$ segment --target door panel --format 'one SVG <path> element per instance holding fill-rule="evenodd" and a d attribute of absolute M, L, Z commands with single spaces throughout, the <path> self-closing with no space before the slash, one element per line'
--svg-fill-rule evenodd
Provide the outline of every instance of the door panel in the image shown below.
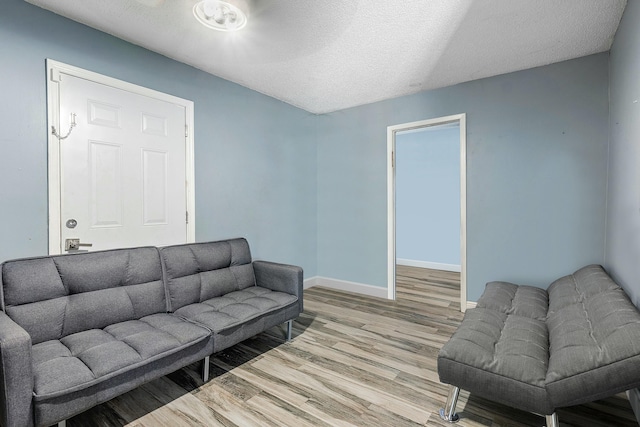
<path fill-rule="evenodd" d="M 143 225 L 163 225 L 168 223 L 167 200 L 167 177 L 168 173 L 167 169 L 168 157 L 166 152 L 162 152 L 149 150 L 143 150 L 143 219 Z"/>
<path fill-rule="evenodd" d="M 60 117 L 64 119 L 75 113 L 77 123 L 69 137 L 60 143 L 61 190 L 61 249 L 65 253 L 65 239 L 74 238 L 93 245 L 82 249 L 98 250 L 145 245 L 160 246 L 187 242 L 185 172 L 186 154 L 185 136 L 186 114 L 185 107 L 76 77 L 65 75 L 60 84 Z M 78 224 L 71 229 L 65 224 L 72 219 Z"/>
<path fill-rule="evenodd" d="M 122 177 L 123 173 L 122 162 L 122 145 L 110 144 L 94 141 L 89 141 L 89 163 L 88 167 L 90 172 L 89 182 L 88 207 L 91 219 L 89 223 L 89 227 L 114 227 L 123 225 L 123 192 Z M 68 209 L 69 214 L 80 211 L 72 205 Z M 68 193 L 66 199 L 67 203 L 76 203 Z M 78 171 L 68 171 L 70 175 L 79 175 Z M 76 194 L 82 194 L 82 187 L 80 187 Z M 82 181 L 78 181 L 79 186 L 85 185 Z M 67 166 L 72 169 L 73 164 Z M 78 204 L 84 202 L 78 200 Z M 77 160 L 81 162 L 82 158 Z"/>

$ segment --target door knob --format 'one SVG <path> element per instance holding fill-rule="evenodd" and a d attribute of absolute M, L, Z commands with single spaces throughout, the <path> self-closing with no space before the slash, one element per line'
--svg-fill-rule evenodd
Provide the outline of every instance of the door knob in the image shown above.
<path fill-rule="evenodd" d="M 79 238 L 68 238 L 66 239 L 65 240 L 65 250 L 68 251 L 78 250 L 81 247 L 90 247 L 93 245 L 90 243 L 81 243 Z"/>

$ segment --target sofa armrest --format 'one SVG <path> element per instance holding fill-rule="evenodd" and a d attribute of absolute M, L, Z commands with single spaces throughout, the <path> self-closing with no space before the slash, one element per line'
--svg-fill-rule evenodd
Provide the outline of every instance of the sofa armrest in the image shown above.
<path fill-rule="evenodd" d="M 7 316 L 5 312 L 0 311 L 0 424 L 7 426 L 33 426 L 33 419 L 32 400 L 34 383 L 31 358 L 32 344 L 30 335 L 20 326 Z"/>
<path fill-rule="evenodd" d="M 290 265 L 264 261 L 254 261 L 253 264 L 257 285 L 274 291 L 283 292 L 294 295 L 298 298 L 299 308 L 300 314 L 303 310 L 303 271 L 301 267 Z"/>

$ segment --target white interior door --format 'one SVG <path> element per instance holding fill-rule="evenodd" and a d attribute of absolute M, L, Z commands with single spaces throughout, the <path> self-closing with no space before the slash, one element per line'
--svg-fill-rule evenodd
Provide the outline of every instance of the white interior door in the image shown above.
<path fill-rule="evenodd" d="M 160 246 L 187 242 L 187 202 L 185 182 L 186 144 L 186 107 L 66 74 L 59 84 L 61 134 L 66 132 L 74 120 L 76 124 L 67 138 L 60 140 L 60 216 L 61 254 L 80 250 L 97 250 L 144 245 Z"/>

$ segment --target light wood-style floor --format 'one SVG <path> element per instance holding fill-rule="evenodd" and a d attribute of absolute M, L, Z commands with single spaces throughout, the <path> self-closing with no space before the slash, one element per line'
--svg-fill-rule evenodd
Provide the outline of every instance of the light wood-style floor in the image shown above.
<path fill-rule="evenodd" d="M 200 378 L 200 366 L 195 364 L 152 382 L 68 420 L 67 426 L 76 426 L 261 426 L 370 426 L 375 427 L 446 426 L 436 413 L 446 399 L 448 387 L 439 383 L 436 367 L 437 352 L 463 318 L 459 310 L 459 274 L 398 266 L 397 302 L 373 298 L 317 287 L 305 291 L 305 312 L 294 324 L 294 340 L 283 344 L 284 329 L 278 327 L 211 357 L 212 379 L 204 385 Z M 458 426 L 544 426 L 544 418 L 512 409 L 463 392 L 457 408 L 461 418 Z M 624 393 L 601 401 L 559 411 L 561 426 L 638 426 Z"/>

